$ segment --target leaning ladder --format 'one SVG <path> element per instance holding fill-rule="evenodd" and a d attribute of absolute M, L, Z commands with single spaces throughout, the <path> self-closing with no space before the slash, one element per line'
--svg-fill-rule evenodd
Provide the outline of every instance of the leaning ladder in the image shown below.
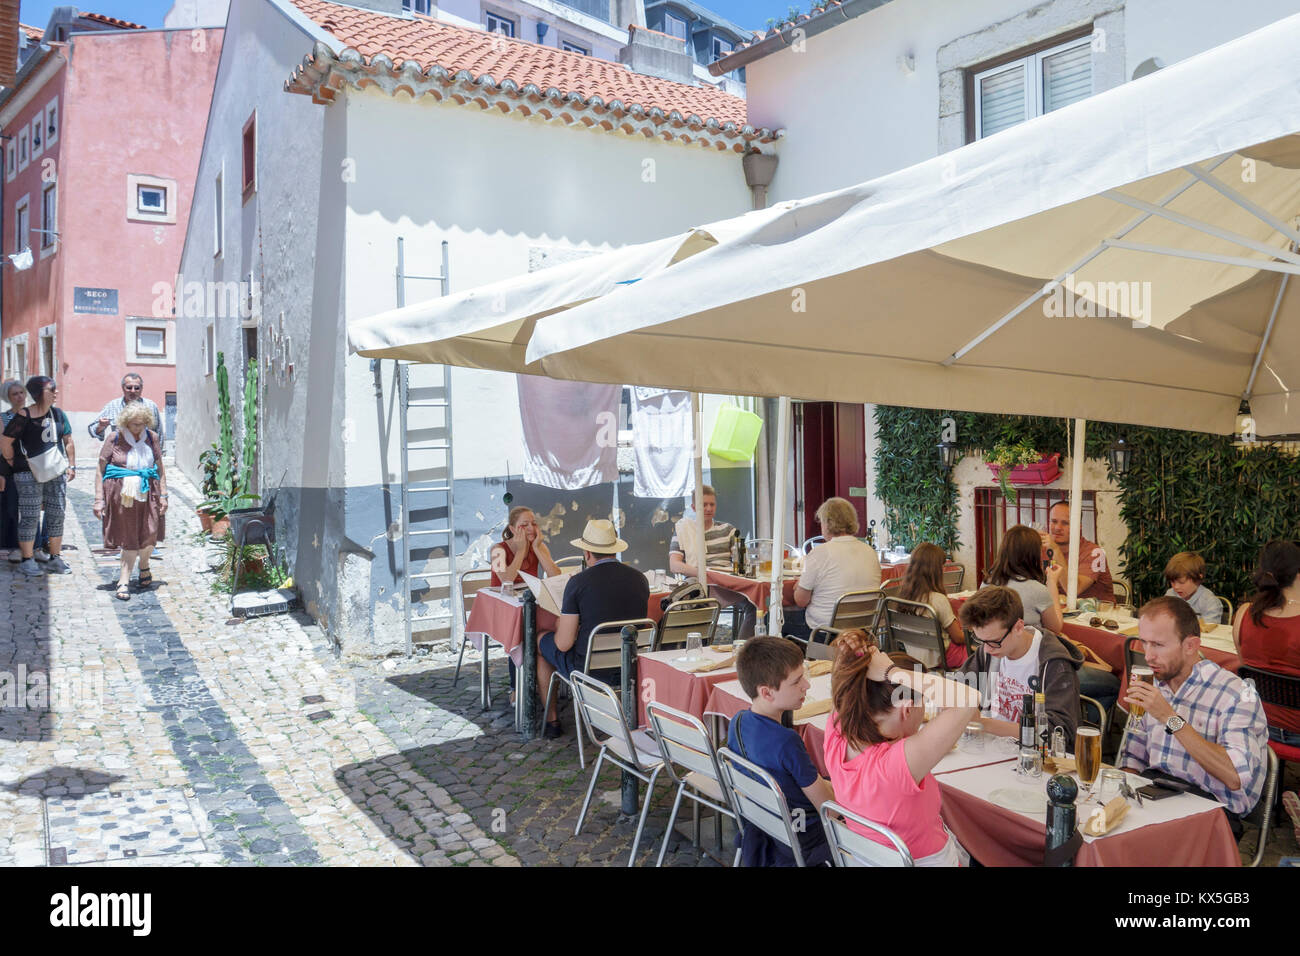
<path fill-rule="evenodd" d="M 398 378 L 400 417 L 402 536 L 405 652 L 410 657 L 416 644 L 429 644 L 452 637 L 458 616 L 453 595 L 456 590 L 455 560 L 454 477 L 452 442 L 451 373 L 449 366 L 398 362 Z M 404 307 L 406 279 L 439 281 L 444 297 L 449 291 L 448 242 L 441 242 L 441 275 L 415 276 L 404 273 L 404 240 L 397 238 L 396 298 L 398 307 Z"/>

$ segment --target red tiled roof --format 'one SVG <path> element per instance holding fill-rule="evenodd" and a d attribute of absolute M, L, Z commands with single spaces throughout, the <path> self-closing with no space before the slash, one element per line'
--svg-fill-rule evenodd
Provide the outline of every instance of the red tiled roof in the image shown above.
<path fill-rule="evenodd" d="M 43 38 L 44 28 L 32 26 L 19 22 L 19 29 L 25 33 L 29 41 L 40 42 Z"/>
<path fill-rule="evenodd" d="M 417 16 L 407 19 L 319 0 L 291 0 L 304 14 L 358 53 L 367 68 L 379 57 L 387 57 L 394 72 L 412 60 L 426 76 L 439 67 L 452 77 L 463 71 L 482 87 L 487 77 L 498 87 L 507 81 L 521 90 L 531 85 L 543 92 L 554 89 L 564 94 L 577 94 L 585 101 L 599 100 L 604 105 L 618 100 L 627 106 L 639 105 L 645 112 L 654 109 L 742 127 L 746 124 L 746 101 L 711 86 L 692 86 L 636 73 L 616 63 Z"/>
<path fill-rule="evenodd" d="M 143 25 L 100 14 L 83 12 L 79 14 L 80 18 L 103 23 L 123 29 L 146 29 Z"/>

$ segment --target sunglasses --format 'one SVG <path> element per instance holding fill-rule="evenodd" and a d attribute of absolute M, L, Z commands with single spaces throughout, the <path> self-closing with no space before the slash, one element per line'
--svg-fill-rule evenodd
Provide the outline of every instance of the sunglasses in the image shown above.
<path fill-rule="evenodd" d="M 1119 626 L 1118 622 L 1112 619 L 1103 619 L 1099 617 L 1092 617 L 1089 622 L 1090 626 L 1095 628 L 1100 627 L 1113 631 L 1118 630 Z"/>

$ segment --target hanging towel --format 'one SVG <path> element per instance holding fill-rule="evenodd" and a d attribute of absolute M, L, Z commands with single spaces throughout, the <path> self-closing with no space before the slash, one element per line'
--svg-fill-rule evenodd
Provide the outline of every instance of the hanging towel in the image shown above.
<path fill-rule="evenodd" d="M 692 399 L 689 392 L 658 388 L 634 387 L 632 391 L 630 417 L 635 457 L 633 496 L 662 499 L 689 495 L 694 491 Z"/>
<path fill-rule="evenodd" d="M 525 452 L 524 481 L 555 489 L 574 490 L 617 480 L 617 450 L 618 410 L 621 386 L 559 381 L 540 376 L 516 375 Z"/>

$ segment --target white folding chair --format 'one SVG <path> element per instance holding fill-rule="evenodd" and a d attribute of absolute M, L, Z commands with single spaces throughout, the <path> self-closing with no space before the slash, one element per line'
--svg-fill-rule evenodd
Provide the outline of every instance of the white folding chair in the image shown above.
<path fill-rule="evenodd" d="M 820 812 L 826 837 L 831 850 L 832 864 L 837 867 L 913 867 L 914 861 L 905 843 L 891 829 L 873 822 L 829 800 L 822 805 Z M 849 823 L 884 836 L 892 846 L 886 846 L 851 828 Z"/>
<path fill-rule="evenodd" d="M 647 716 L 663 757 L 672 783 L 678 787 L 656 866 L 662 865 L 682 798 L 686 796 L 693 801 L 693 844 L 699 845 L 699 809 L 702 804 L 714 810 L 719 822 L 724 815 L 739 823 L 736 814 L 723 790 L 715 747 L 703 723 L 693 716 L 657 702 L 650 702 L 646 708 Z M 740 851 L 738 847 L 733 865 L 739 865 Z M 678 765 L 687 771 L 681 775 L 677 773 Z"/>
<path fill-rule="evenodd" d="M 622 646 L 621 631 L 624 626 L 631 625 L 637 629 L 637 649 L 639 654 L 648 652 L 653 649 L 656 632 L 656 624 L 652 619 L 644 618 L 602 623 L 592 628 L 588 638 L 582 673 L 589 674 L 594 671 L 618 668 L 621 672 L 622 656 Z M 542 722 L 549 711 L 557 683 L 564 684 L 572 693 L 572 683 L 555 670 L 548 685 L 546 702 L 541 714 Z M 582 718 L 580 708 L 575 707 L 575 735 L 580 763 L 580 768 L 585 769 L 585 756 L 582 738 L 581 722 Z"/>
<path fill-rule="evenodd" d="M 738 816 L 742 830 L 745 825 L 754 826 L 788 848 L 792 853 L 797 867 L 806 865 L 784 793 L 767 771 L 725 747 L 717 751 L 722 784 Z"/>
<path fill-rule="evenodd" d="M 574 672 L 570 684 L 575 702 L 575 711 L 580 711 L 592 742 L 600 749 L 575 829 L 575 836 L 580 833 L 603 762 L 607 759 L 647 784 L 628 865 L 634 864 L 648 811 L 653 798 L 654 785 L 665 764 L 658 744 L 643 731 L 632 731 L 627 722 L 619 699 L 613 688 L 580 672 Z M 598 732 L 608 735 L 604 742 L 596 736 Z"/>
<path fill-rule="evenodd" d="M 478 591 L 490 585 L 492 572 L 490 569 L 474 569 L 460 573 L 459 577 L 462 609 L 461 638 L 457 663 L 453 678 L 453 687 L 458 681 L 466 645 L 470 643 L 467 628 L 470 612 Z M 483 708 L 491 707 L 491 697 L 488 679 L 489 651 L 491 641 L 488 635 L 480 633 L 481 645 L 480 701 Z"/>

